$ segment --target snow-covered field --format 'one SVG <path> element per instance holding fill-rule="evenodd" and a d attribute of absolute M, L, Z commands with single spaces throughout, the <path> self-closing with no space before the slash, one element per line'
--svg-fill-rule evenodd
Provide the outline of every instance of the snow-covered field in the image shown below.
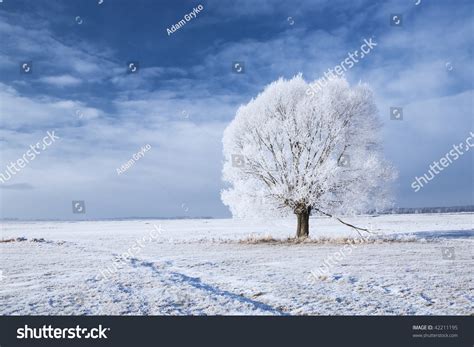
<path fill-rule="evenodd" d="M 473 253 L 474 239 L 474 214 L 455 214 L 393 215 L 347 219 L 352 223 L 370 227 L 391 241 L 356 244 L 349 254 L 340 242 L 305 243 L 243 243 L 238 240 L 262 237 L 269 234 L 276 239 L 294 235 L 295 220 L 252 221 L 226 220 L 155 220 L 56 222 L 2 222 L 1 239 L 16 241 L 0 243 L 0 315 L 34 314 L 63 315 L 77 314 L 96 315 L 232 315 L 236 314 L 255 315 L 267 314 L 274 315 L 347 315 L 360 314 L 419 315 L 423 314 L 464 315 L 474 313 Z M 311 238 L 358 236 L 354 231 L 336 221 L 325 218 L 313 218 L 311 222 Z M 337 251 L 344 255 L 328 267 L 328 275 L 315 278 L 308 275 Z M 133 256 L 119 262 L 113 258 L 128 251 Z M 155 229 L 161 225 L 161 232 Z"/>

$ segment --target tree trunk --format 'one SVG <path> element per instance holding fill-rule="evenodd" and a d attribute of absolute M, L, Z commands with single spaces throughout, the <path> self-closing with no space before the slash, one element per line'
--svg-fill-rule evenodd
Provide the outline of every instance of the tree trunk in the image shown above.
<path fill-rule="evenodd" d="M 309 218 L 311 210 L 311 206 L 306 208 L 302 209 L 296 213 L 297 217 L 297 237 L 300 238 L 304 238 L 309 236 Z"/>

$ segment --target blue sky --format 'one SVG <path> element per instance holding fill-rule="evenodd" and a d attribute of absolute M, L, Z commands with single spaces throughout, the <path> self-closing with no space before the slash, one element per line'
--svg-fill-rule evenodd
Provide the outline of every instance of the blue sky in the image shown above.
<path fill-rule="evenodd" d="M 418 6 L 415 0 L 373 1 L 265 1 L 199 1 L 103 0 L 60 1 L 48 0 L 3 0 L 0 4 L 0 117 L 1 172 L 52 129 L 61 138 L 0 187 L 2 218 L 100 218 L 146 216 L 200 216 L 229 217 L 230 213 L 220 200 L 222 157 L 222 133 L 240 105 L 254 97 L 269 83 L 282 76 L 288 78 L 302 71 L 306 80 L 317 80 L 327 69 L 336 66 L 371 36 L 377 44 L 371 53 L 345 74 L 350 83 L 366 82 L 373 88 L 382 123 L 385 155 L 400 171 L 395 187 L 396 207 L 473 205 L 474 164 L 472 151 L 465 154 L 416 194 L 410 186 L 415 176 L 424 175 L 430 163 L 443 156 L 456 144 L 465 140 L 473 129 L 473 77 L 474 5 L 472 1 L 422 0 Z M 126 162 L 147 143 L 152 147 L 135 165 L 121 176 L 115 170 Z M 172 35 L 166 31 L 201 3 L 203 10 Z M 72 214 L 72 200 L 85 200 L 86 215 Z M 390 106 L 403 107 L 404 120 L 390 121 Z M 403 14 L 402 27 L 390 26 L 390 14 Z M 245 62 L 245 74 L 232 73 L 233 61 Z M 139 73 L 126 73 L 129 61 L 139 62 Z M 20 73 L 21 62 L 32 62 L 32 74 Z"/>

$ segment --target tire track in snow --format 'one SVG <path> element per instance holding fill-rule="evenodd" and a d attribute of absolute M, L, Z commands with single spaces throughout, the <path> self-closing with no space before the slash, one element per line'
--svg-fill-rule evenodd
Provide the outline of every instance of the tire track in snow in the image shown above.
<path fill-rule="evenodd" d="M 204 282 L 199 278 L 190 276 L 176 271 L 166 271 L 163 267 L 158 267 L 152 262 L 140 260 L 136 258 L 131 258 L 130 261 L 131 265 L 136 268 L 149 268 L 155 275 L 160 276 L 160 280 L 166 285 L 172 287 L 181 286 L 182 291 L 189 292 L 189 286 L 198 291 L 201 295 L 204 294 L 204 298 L 208 301 L 225 300 L 230 301 L 237 305 L 237 308 L 249 309 L 253 311 L 259 311 L 262 313 L 277 315 L 286 315 L 286 313 L 262 302 L 258 301 L 239 295 Z"/>

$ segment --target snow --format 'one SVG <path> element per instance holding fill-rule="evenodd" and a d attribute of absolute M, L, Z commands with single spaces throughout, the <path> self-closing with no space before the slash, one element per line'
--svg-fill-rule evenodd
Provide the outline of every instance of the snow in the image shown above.
<path fill-rule="evenodd" d="M 250 236 L 256 239 L 269 235 L 282 239 L 294 234 L 295 218 L 268 221 L 248 220 L 143 220 L 121 221 L 39 222 L 1 222 L 1 236 L 3 240 L 24 237 L 26 241 L 0 242 L 0 315 L 34 314 L 59 315 L 81 314 L 94 315 L 317 315 L 401 315 L 468 315 L 474 313 L 473 271 L 474 213 L 365 216 L 349 218 L 349 222 L 376 230 L 383 241 L 355 245 L 350 253 L 330 266 L 326 276 L 309 276 L 330 256 L 341 250 L 344 245 L 335 241 L 300 243 L 239 243 Z M 356 232 L 329 218 L 312 218 L 310 235 L 314 239 L 356 237 Z M 128 250 L 131 257 L 118 262 L 113 259 Z M 455 251 L 452 258 L 442 256 L 446 246 Z"/>

